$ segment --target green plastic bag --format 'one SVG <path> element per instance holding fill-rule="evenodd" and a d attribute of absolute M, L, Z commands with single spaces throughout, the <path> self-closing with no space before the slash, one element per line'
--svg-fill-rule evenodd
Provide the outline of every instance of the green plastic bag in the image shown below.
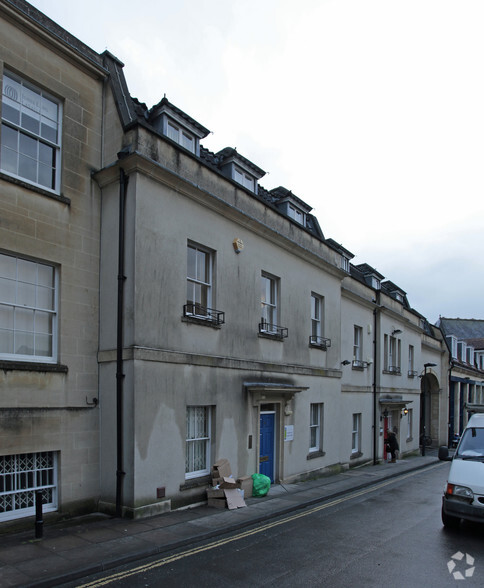
<path fill-rule="evenodd" d="M 271 481 L 269 477 L 263 474 L 256 473 L 252 475 L 253 483 L 253 488 L 252 497 L 261 497 L 266 495 L 270 489 Z"/>

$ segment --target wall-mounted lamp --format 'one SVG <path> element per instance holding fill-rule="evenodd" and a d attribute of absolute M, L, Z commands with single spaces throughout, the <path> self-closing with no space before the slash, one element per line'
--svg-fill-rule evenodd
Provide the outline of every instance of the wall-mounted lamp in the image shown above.
<path fill-rule="evenodd" d="M 401 411 L 400 418 L 401 418 L 408 415 L 408 408 L 404 407 L 406 408 L 403 408 L 402 413 Z"/>
<path fill-rule="evenodd" d="M 401 334 L 402 332 L 402 330 L 400 329 L 393 329 L 392 332 L 392 336 L 396 335 L 397 334 Z"/>
<path fill-rule="evenodd" d="M 386 407 L 383 413 L 383 417 L 386 418 L 389 416 L 389 412 L 388 411 Z"/>
<path fill-rule="evenodd" d="M 351 362 L 348 360 L 344 360 L 340 363 L 345 366 L 350 364 Z"/>

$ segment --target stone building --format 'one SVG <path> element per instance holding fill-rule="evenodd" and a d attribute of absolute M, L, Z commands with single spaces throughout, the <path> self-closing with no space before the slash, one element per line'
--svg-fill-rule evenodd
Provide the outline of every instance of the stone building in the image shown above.
<path fill-rule="evenodd" d="M 100 193 L 91 180 L 91 171 L 102 167 L 102 120 L 103 90 L 106 73 L 99 55 L 72 37 L 26 2 L 0 1 L 0 71 L 2 91 L 1 113 L 0 200 L 0 521 L 33 514 L 35 490 L 43 489 L 45 511 L 77 512 L 96 509 L 99 491 L 98 376 Z"/>
<path fill-rule="evenodd" d="M 30 515 L 35 489 L 43 489 L 45 509 L 66 512 L 98 509 L 137 518 L 203 500 L 213 462 L 228 457 L 235 476 L 263 472 L 277 484 L 384 459 L 385 430 L 396 429 L 402 453 L 417 451 L 424 425 L 436 441 L 447 434 L 447 404 L 443 336 L 409 305 L 406 293 L 367 264 L 352 264 L 354 255 L 332 239 L 326 238 L 308 203 L 285 187 L 264 188 L 264 170 L 231 146 L 213 152 L 201 144 L 210 130 L 165 98 L 151 108 L 130 96 L 122 62 L 108 52 L 97 54 L 22 0 L 0 0 L 0 65 L 3 78 L 0 195 L 3 211 L 0 238 L 0 346 L 1 375 L 0 518 Z M 13 488 L 14 479 L 30 479 L 29 487 Z M 14 512 L 9 505 L 17 496 L 26 503 Z"/>

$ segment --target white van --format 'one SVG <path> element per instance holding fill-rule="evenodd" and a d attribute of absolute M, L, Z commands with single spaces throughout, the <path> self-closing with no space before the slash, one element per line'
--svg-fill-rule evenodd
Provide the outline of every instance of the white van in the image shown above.
<path fill-rule="evenodd" d="M 448 447 L 439 448 L 439 460 L 452 461 L 447 482 L 444 491 L 442 503 L 442 522 L 445 527 L 457 527 L 461 519 L 479 522 L 484 522 L 484 414 L 473 414 L 470 419 L 462 435 L 453 457 L 449 456 Z"/>

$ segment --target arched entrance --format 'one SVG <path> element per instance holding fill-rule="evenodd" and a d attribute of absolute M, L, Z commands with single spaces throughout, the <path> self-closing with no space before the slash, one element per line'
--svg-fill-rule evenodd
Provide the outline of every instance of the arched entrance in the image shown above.
<path fill-rule="evenodd" d="M 437 378 L 432 372 L 428 371 L 428 366 L 426 366 L 424 373 L 421 377 L 420 410 L 420 430 L 419 434 L 420 444 L 422 448 L 422 455 L 425 455 L 425 447 L 439 445 L 439 425 L 440 421 L 439 414 L 440 410 L 439 385 Z"/>

